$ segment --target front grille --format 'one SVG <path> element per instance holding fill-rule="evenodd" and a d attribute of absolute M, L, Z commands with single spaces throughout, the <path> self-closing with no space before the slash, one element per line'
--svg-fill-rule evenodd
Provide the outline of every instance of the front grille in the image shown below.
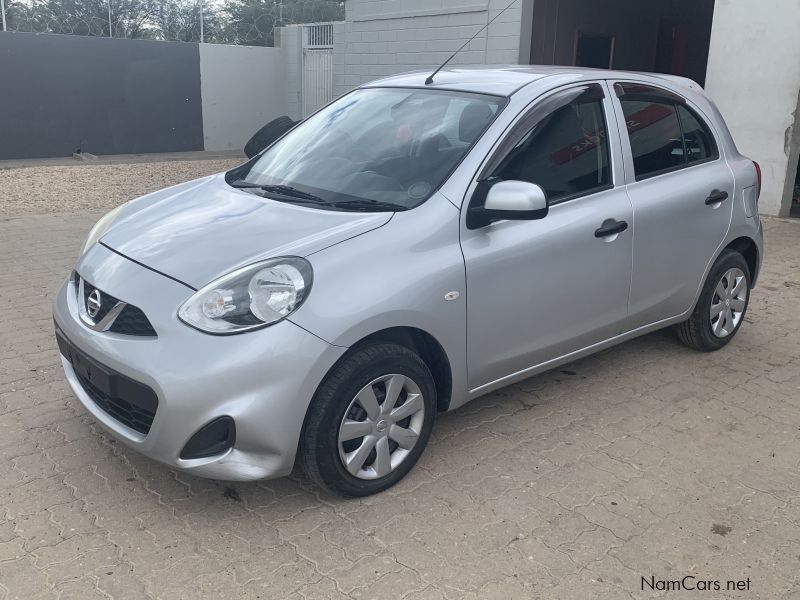
<path fill-rule="evenodd" d="M 73 272 L 73 280 L 77 290 L 81 282 L 83 286 L 83 296 L 77 300 L 83 303 L 84 310 L 88 307 L 89 297 L 97 290 L 101 299 L 100 310 L 94 315 L 89 317 L 91 324 L 99 324 L 118 304 L 122 303 L 123 307 L 121 311 L 107 328 L 108 331 L 124 335 L 147 337 L 157 337 L 157 333 L 147 317 L 141 309 L 118 299 L 97 288 L 85 279 L 81 280 L 81 276 L 77 272 Z"/>
<path fill-rule="evenodd" d="M 138 405 L 121 398 L 112 397 L 103 392 L 84 377 L 76 373 L 78 379 L 84 390 L 99 408 L 126 426 L 144 435 L 148 434 L 155 416 L 155 409 L 158 403 L 151 389 L 131 381 L 135 385 L 139 386 L 151 394 L 153 398 L 140 399 L 142 405 Z M 143 399 L 151 406 L 152 410 L 144 406 Z"/>
<path fill-rule="evenodd" d="M 132 305 L 127 305 L 115 320 L 109 330 L 116 333 L 135 336 L 155 336 L 157 335 L 151 324 L 143 312 L 139 308 Z"/>

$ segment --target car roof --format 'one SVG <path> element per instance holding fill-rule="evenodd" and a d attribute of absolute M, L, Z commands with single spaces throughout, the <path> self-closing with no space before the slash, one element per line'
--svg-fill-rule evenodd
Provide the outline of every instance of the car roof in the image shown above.
<path fill-rule="evenodd" d="M 425 79 L 431 74 L 432 70 L 410 72 L 381 79 L 368 83 L 361 87 L 417 87 L 431 89 L 441 89 L 506 96 L 510 96 L 523 87 L 544 78 L 558 75 L 560 85 L 574 81 L 604 79 L 633 79 L 645 82 L 658 82 L 691 88 L 698 90 L 699 86 L 691 80 L 674 76 L 658 74 L 563 66 L 521 65 L 485 67 L 460 67 L 446 68 L 437 73 L 431 85 L 425 85 Z"/>

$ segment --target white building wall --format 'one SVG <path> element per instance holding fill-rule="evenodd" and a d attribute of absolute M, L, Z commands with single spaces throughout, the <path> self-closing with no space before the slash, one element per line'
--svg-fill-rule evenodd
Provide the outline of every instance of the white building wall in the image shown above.
<path fill-rule="evenodd" d="M 758 162 L 762 169 L 762 192 L 759 203 L 760 213 L 787 216 L 791 201 L 791 192 L 800 149 L 800 129 L 796 122 L 800 84 L 800 10 L 797 0 L 735 0 L 716 0 L 705 89 L 714 99 L 726 120 L 740 151 Z"/>
<path fill-rule="evenodd" d="M 283 53 L 286 69 L 286 74 L 282 89 L 286 99 L 286 115 L 296 120 L 302 117 L 301 89 L 302 85 L 302 26 L 296 25 L 290 25 L 279 28 L 279 37 L 276 43 L 280 45 L 280 49 Z"/>
<path fill-rule="evenodd" d="M 334 54 L 333 59 L 333 89 L 334 97 L 341 95 L 347 91 L 345 80 L 346 67 L 345 63 L 347 43 L 347 26 L 346 22 L 342 21 L 333 23 L 333 50 Z"/>
<path fill-rule="evenodd" d="M 415 70 L 435 68 L 501 10 L 509 4 L 509 0 L 348 0 L 345 4 L 346 13 L 343 68 L 335 83 L 335 94 L 340 95 L 362 83 L 393 74 Z M 518 62 L 521 24 L 521 9 L 518 1 L 484 31 L 452 61 L 452 65 L 479 64 L 514 64 Z"/>
<path fill-rule="evenodd" d="M 203 129 L 205 150 L 241 150 L 252 135 L 265 124 L 271 120 L 286 113 L 286 97 L 281 84 L 286 75 L 284 56 L 280 48 L 240 46 L 213 44 L 200 44 L 199 49 Z"/>

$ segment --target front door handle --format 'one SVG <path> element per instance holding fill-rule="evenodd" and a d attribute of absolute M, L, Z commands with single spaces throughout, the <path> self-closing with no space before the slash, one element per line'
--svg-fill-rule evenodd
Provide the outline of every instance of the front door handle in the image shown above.
<path fill-rule="evenodd" d="M 714 189 L 705 200 L 705 205 L 711 205 L 715 204 L 720 203 L 728 198 L 728 193 L 725 191 Z"/>
<path fill-rule="evenodd" d="M 594 235 L 598 238 L 602 238 L 621 233 L 627 229 L 628 225 L 626 221 L 618 221 L 612 218 L 604 220 L 600 228 L 596 229 Z"/>

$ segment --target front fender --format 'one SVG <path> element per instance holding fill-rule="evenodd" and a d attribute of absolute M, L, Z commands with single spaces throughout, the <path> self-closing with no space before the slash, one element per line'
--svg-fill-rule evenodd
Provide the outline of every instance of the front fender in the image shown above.
<path fill-rule="evenodd" d="M 393 327 L 411 327 L 425 331 L 438 341 L 450 361 L 453 383 L 452 406 L 460 404 L 466 396 L 466 316 L 465 269 L 458 236 L 458 209 L 437 193 L 424 204 L 410 211 L 398 213 L 383 227 L 307 256 L 314 271 L 313 287 L 306 302 L 290 317 L 291 321 L 331 344 L 347 347 L 376 332 Z"/>

